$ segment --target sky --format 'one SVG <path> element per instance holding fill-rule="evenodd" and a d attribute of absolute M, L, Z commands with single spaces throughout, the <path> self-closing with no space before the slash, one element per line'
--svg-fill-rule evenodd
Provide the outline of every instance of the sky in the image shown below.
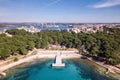
<path fill-rule="evenodd" d="M 120 0 L 0 0 L 0 22 L 65 22 L 70 23 L 68 22 L 86 23 L 94 23 L 98 22 L 109 23 L 114 23 L 112 22 L 119 23 L 120 21 Z"/>

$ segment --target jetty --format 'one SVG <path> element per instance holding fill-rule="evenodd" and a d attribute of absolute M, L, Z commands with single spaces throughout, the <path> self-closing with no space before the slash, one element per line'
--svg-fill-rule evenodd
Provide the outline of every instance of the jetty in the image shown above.
<path fill-rule="evenodd" d="M 60 53 L 57 53 L 56 57 L 55 58 L 55 63 L 52 64 L 52 67 L 64 67 L 65 65 L 66 64 L 62 63 L 62 58 Z"/>

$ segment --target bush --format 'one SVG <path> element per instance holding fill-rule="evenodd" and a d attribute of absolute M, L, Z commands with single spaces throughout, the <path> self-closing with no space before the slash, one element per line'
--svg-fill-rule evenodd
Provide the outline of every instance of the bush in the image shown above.
<path fill-rule="evenodd" d="M 24 48 L 20 48 L 19 51 L 20 54 L 25 55 L 27 54 L 27 50 Z"/>
<path fill-rule="evenodd" d="M 15 62 L 19 60 L 18 57 L 15 57 L 14 60 Z"/>

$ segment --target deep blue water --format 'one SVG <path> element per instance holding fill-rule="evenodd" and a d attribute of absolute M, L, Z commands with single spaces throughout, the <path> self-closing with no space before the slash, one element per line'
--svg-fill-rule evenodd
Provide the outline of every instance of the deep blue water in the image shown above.
<path fill-rule="evenodd" d="M 61 25 L 57 27 L 52 26 L 54 27 L 47 27 L 37 26 L 33 26 L 36 28 L 42 30 L 63 30 L 68 28 L 68 26 L 62 25 Z M 0 30 L 8 29 L 6 30 L 10 29 L 19 28 L 22 26 L 10 26 L 8 27 L 0 27 Z M 29 28 L 31 27 L 29 26 L 25 26 Z"/>
<path fill-rule="evenodd" d="M 9 29 L 20 28 L 20 25 L 19 27 L 17 26 L 9 26 L 7 27 L 0 27 L 0 30 L 6 30 L 4 29 L 8 30 Z"/>
<path fill-rule="evenodd" d="M 92 68 L 87 64 L 81 61 L 80 62 L 64 60 L 66 61 L 63 62 L 67 65 L 63 68 L 55 68 L 51 67 L 51 64 L 55 61 L 51 60 L 47 60 L 49 61 L 39 61 L 33 62 L 29 64 L 20 66 L 15 68 L 15 69 L 10 70 L 10 73 L 9 71 L 8 76 L 1 80 L 113 80 L 101 74 L 96 70 Z"/>

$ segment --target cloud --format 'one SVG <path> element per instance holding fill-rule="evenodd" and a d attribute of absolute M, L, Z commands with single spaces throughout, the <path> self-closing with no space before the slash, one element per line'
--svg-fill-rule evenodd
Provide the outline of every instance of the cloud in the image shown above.
<path fill-rule="evenodd" d="M 120 5 L 120 0 L 107 0 L 107 1 L 97 4 L 93 5 L 93 8 L 102 8 L 115 6 Z"/>
<path fill-rule="evenodd" d="M 62 0 L 56 0 L 52 2 L 48 5 L 58 4 L 57 3 L 61 1 Z"/>
<path fill-rule="evenodd" d="M 48 7 L 56 4 L 62 0 L 55 0 L 49 3 L 47 3 L 46 7 Z"/>
<path fill-rule="evenodd" d="M 61 1 L 63 0 L 51 0 L 53 1 L 45 2 L 43 6 L 41 6 L 41 8 L 38 9 L 45 10 L 46 8 L 50 8 L 49 7 L 57 4 Z"/>

